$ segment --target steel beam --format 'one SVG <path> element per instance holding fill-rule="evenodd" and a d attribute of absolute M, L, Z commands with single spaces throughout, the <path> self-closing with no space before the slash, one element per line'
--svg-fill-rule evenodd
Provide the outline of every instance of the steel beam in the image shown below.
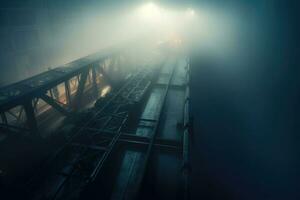
<path fill-rule="evenodd" d="M 136 95 L 141 89 L 140 87 L 145 87 L 144 79 L 148 79 L 148 76 L 142 75 L 145 73 L 141 70 L 135 74 L 137 75 L 131 77 L 116 93 L 111 96 L 109 100 L 101 108 L 97 109 L 93 116 L 81 127 L 78 127 L 78 129 L 71 137 L 65 145 L 61 148 L 49 159 L 47 163 L 55 163 L 57 156 L 61 155 L 68 150 L 70 146 L 78 151 L 80 155 L 87 155 L 87 150 L 91 150 L 99 148 L 99 149 L 104 150 L 103 154 L 98 154 L 97 153 L 98 157 L 95 164 L 94 162 L 91 171 L 83 172 L 81 173 L 87 173 L 83 176 L 89 177 L 88 182 L 89 183 L 93 182 L 102 172 L 103 166 L 107 164 L 107 162 L 112 155 L 112 153 L 116 148 L 120 141 L 120 138 L 122 134 L 122 129 L 127 121 L 128 117 L 129 107 L 124 110 L 123 106 L 124 102 L 128 103 L 135 99 Z M 101 132 L 106 129 L 114 127 L 113 131 L 117 134 L 106 140 L 97 140 L 90 135 L 94 135 L 86 128 L 90 127 L 94 129 L 98 128 L 97 132 Z M 62 191 L 67 183 L 67 181 L 72 179 L 71 177 L 76 174 L 79 170 L 75 168 L 76 170 L 69 174 L 67 179 L 61 182 L 60 186 L 54 185 L 55 188 L 52 196 L 55 197 Z M 95 123 L 98 118 L 106 114 L 108 115 L 106 119 L 101 123 Z M 74 167 L 76 163 L 80 162 L 80 156 L 75 159 L 72 165 Z M 64 170 L 60 169 L 54 174 L 59 174 Z M 124 115 L 118 115 L 121 111 Z M 105 143 L 101 143 L 101 141 L 105 141 Z M 88 184 L 86 182 L 81 184 Z M 119 101 L 124 101 L 123 103 Z"/>
<path fill-rule="evenodd" d="M 0 115 L 1 113 L 1 118 L 3 123 L 6 124 L 8 123 L 7 118 L 5 112 L 1 112 Z"/>
<path fill-rule="evenodd" d="M 94 65 L 92 68 L 92 78 L 93 90 L 94 96 L 96 99 L 97 97 L 98 99 L 99 93 L 97 82 L 97 73 Z"/>
<path fill-rule="evenodd" d="M 85 83 L 86 83 L 89 71 L 89 68 L 88 68 L 84 70 L 83 71 L 81 74 L 79 82 L 78 87 L 74 101 L 74 109 L 77 110 L 78 110 L 81 105 L 82 101 L 82 97 L 85 87 Z"/>
<path fill-rule="evenodd" d="M 71 113 L 64 108 L 60 106 L 57 102 L 47 95 L 44 94 L 40 96 L 40 98 L 50 105 L 55 109 L 64 115 L 67 116 Z"/>
<path fill-rule="evenodd" d="M 171 88 L 169 89 L 180 90 L 185 90 L 186 86 L 185 84 L 183 85 L 171 84 L 173 85 L 168 86 Z M 155 86 L 158 87 L 165 88 L 166 86 L 166 84 L 162 83 L 156 83 Z"/>
<path fill-rule="evenodd" d="M 188 61 L 187 68 L 186 86 L 185 97 L 184 107 L 183 120 L 183 124 L 184 128 L 183 135 L 183 150 L 182 154 L 183 158 L 183 163 L 182 172 L 183 170 L 184 198 L 185 200 L 189 200 L 190 198 L 190 194 L 189 190 L 190 186 L 189 187 L 190 182 L 189 179 L 191 169 L 190 158 L 190 145 L 191 131 L 190 112 L 190 99 L 189 80 L 189 72 L 190 74 L 189 67 L 189 63 Z"/>
<path fill-rule="evenodd" d="M 18 117 L 17 118 L 17 122 L 18 122 L 22 119 L 22 115 L 24 110 L 24 108 L 25 107 L 21 106 Z"/>
<path fill-rule="evenodd" d="M 17 117 L 13 112 L 9 111 L 6 112 L 11 115 L 13 117 L 17 119 Z"/>
<path fill-rule="evenodd" d="M 167 84 L 166 83 L 164 94 L 162 99 L 161 100 L 157 119 L 154 119 L 157 121 L 154 126 L 153 131 L 153 133 L 146 151 L 145 159 L 143 163 L 142 164 L 139 176 L 138 175 L 135 185 L 137 186 L 131 190 L 130 195 L 132 198 L 133 199 L 138 199 L 140 194 L 141 186 L 144 180 L 145 176 L 148 166 L 149 161 L 152 154 L 152 151 L 153 147 L 155 144 L 156 137 L 161 120 L 160 120 L 162 116 L 166 101 L 169 91 L 171 83 L 172 80 L 175 72 L 175 67 L 176 69 L 175 65 L 172 70 L 171 74 L 169 74 L 169 78 Z"/>
<path fill-rule="evenodd" d="M 65 89 L 66 101 L 69 107 L 71 107 L 71 102 L 72 104 L 71 99 L 71 93 L 69 80 L 68 80 L 66 81 L 65 82 Z"/>
<path fill-rule="evenodd" d="M 38 130 L 37 123 L 34 111 L 34 109 L 32 104 L 32 100 L 27 100 L 24 104 L 24 108 L 26 116 L 26 122 L 28 127 L 32 132 L 35 135 L 37 135 Z"/>
<path fill-rule="evenodd" d="M 90 68 L 90 65 L 96 62 L 99 62 L 109 57 L 115 56 L 115 55 L 120 53 L 122 48 L 114 48 L 92 54 L 86 57 L 81 58 L 72 62 L 48 71 L 44 72 L 32 77 L 10 85 L 0 88 L 0 97 L 1 95 L 0 104 L 1 110 L 4 111 L 8 110 L 24 103 L 24 99 L 31 97 L 30 98 L 32 99 L 38 96 L 41 92 L 45 92 L 58 85 L 78 75 L 88 68 Z"/>
<path fill-rule="evenodd" d="M 26 132 L 30 132 L 30 130 L 25 128 L 12 125 L 0 123 L 0 127 L 5 129 L 7 130 L 21 132 L 19 131 Z"/>

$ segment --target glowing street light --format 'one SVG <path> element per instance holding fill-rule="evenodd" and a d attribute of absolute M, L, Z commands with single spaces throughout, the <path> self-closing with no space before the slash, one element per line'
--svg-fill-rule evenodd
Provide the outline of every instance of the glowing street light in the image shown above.
<path fill-rule="evenodd" d="M 152 22 L 156 22 L 161 20 L 163 15 L 163 10 L 160 8 L 155 4 L 151 2 L 141 6 L 138 10 L 139 17 L 144 20 Z"/>

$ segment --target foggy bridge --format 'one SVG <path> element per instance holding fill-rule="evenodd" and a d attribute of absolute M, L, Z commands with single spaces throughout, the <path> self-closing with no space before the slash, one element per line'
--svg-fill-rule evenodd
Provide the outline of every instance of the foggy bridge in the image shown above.
<path fill-rule="evenodd" d="M 276 0 L 229 0 L 225 1 L 213 0 L 156 0 L 150 1 L 142 0 L 87 0 L 83 1 L 69 0 L 3 0 L 0 5 L 0 199 L 8 200 L 101 199 L 194 199 L 217 200 L 221 199 L 236 200 L 300 200 L 299 179 L 299 46 L 296 42 L 299 36 L 298 23 L 298 3 Z"/>
<path fill-rule="evenodd" d="M 51 141 L 48 147 L 38 158 L 23 154 L 28 163 L 18 167 L 14 166 L 16 161 L 1 160 L 8 165 L 0 170 L 5 174 L 2 178 L 4 186 L 10 191 L 19 191 L 16 195 L 25 199 L 88 199 L 93 198 L 116 199 L 188 198 L 189 146 L 190 135 L 189 102 L 189 58 L 181 52 L 173 51 L 166 48 L 156 48 L 147 50 L 147 57 L 142 60 L 131 58 L 142 52 L 136 50 L 124 51 L 124 48 L 112 48 L 80 59 L 63 66 L 55 68 L 22 81 L 8 86 L 1 89 L 1 133 L 5 137 L 3 142 L 8 142 L 16 137 L 22 137 L 27 138 L 18 144 L 20 149 L 30 146 L 28 151 L 40 151 L 38 143 L 42 140 Z M 26 174 L 22 174 L 25 168 Z"/>

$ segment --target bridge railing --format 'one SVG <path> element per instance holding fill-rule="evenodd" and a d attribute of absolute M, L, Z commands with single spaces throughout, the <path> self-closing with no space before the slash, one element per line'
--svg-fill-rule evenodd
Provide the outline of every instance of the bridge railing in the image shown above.
<path fill-rule="evenodd" d="M 120 66 L 124 64 L 124 55 L 128 54 L 128 51 L 124 53 L 124 48 L 113 48 L 106 49 L 96 53 L 44 72 L 32 77 L 10 85 L 0 88 L 0 129 L 3 130 L 29 132 L 37 135 L 40 124 L 44 121 L 48 121 L 44 118 L 50 117 L 45 114 L 49 110 L 53 109 L 67 117 L 71 112 L 79 110 L 83 104 L 87 99 L 96 98 L 101 95 L 101 90 L 109 84 L 113 84 L 116 80 L 115 74 L 120 73 Z"/>

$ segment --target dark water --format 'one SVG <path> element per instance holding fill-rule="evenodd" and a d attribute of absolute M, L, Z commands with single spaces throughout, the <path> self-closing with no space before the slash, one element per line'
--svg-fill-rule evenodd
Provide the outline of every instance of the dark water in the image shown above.
<path fill-rule="evenodd" d="M 197 50 L 193 51 L 191 61 L 192 72 L 191 87 L 192 110 L 194 119 L 194 139 L 192 159 L 193 166 L 192 179 L 192 198 L 198 199 L 300 199 L 299 168 L 299 106 L 299 69 L 297 37 L 297 29 L 296 4 L 273 1 L 272 9 L 266 9 L 259 12 L 260 14 L 254 13 L 247 8 L 245 10 L 249 14 L 244 20 L 244 28 L 240 30 L 240 37 L 237 44 L 240 55 L 233 59 L 221 59 L 213 54 L 206 54 Z M 255 9 L 255 4 L 251 8 Z"/>

